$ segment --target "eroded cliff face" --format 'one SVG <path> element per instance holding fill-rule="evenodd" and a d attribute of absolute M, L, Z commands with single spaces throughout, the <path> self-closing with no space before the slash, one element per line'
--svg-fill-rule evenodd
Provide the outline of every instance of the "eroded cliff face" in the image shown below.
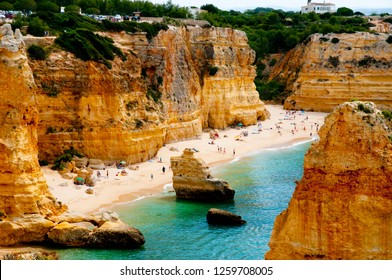
<path fill-rule="evenodd" d="M 299 45 L 288 53 L 274 68 L 269 79 L 276 79 L 286 85 L 286 91 L 291 94 L 286 100 L 284 105 L 286 109 L 299 109 L 330 112 L 339 104 L 354 100 L 369 101 L 373 102 L 380 108 L 392 108 L 392 77 L 390 73 L 392 69 L 392 45 L 386 42 L 389 34 L 358 33 L 351 34 L 315 34 L 309 37 L 304 44 Z"/>
<path fill-rule="evenodd" d="M 305 156 L 304 173 L 302 180 L 297 184 L 295 191 L 287 209 L 276 218 L 270 242 L 270 251 L 265 255 L 265 259 L 392 259 L 392 253 L 392 190 L 391 186 L 392 170 L 392 124 L 375 107 L 373 103 L 352 102 L 343 104 L 335 109 L 325 120 L 325 124 L 319 131 L 320 141 L 313 144 Z"/>
<path fill-rule="evenodd" d="M 0 27 L 0 145 L 0 206 L 1 218 L 31 214 L 38 214 L 44 216 L 56 214 L 64 211 L 64 207 L 57 204 L 49 191 L 45 180 L 38 163 L 37 128 L 38 124 L 38 114 L 34 80 L 24 49 L 22 37 L 18 29 L 14 36 L 10 24 L 6 24 Z"/>
<path fill-rule="evenodd" d="M 66 149 L 72 146 L 90 158 L 99 158 L 105 160 L 114 160 L 123 159 L 129 162 L 139 162 L 152 158 L 163 144 L 181 140 L 199 137 L 204 127 L 223 128 L 240 121 L 245 125 L 253 124 L 270 116 L 259 99 L 254 85 L 255 69 L 252 65 L 256 54 L 248 45 L 245 33 L 231 29 L 190 27 L 172 28 L 161 32 L 149 42 L 144 34 L 108 33 L 103 35 L 111 37 L 127 56 L 126 62 L 116 58 L 110 71 L 104 65 L 93 62 L 85 62 L 75 58 L 69 53 L 58 51 L 54 52 L 44 61 L 30 61 L 36 83 L 39 89 L 38 100 L 40 115 L 38 132 L 40 159 L 52 159 Z M 211 69 L 218 70 L 214 74 Z"/>

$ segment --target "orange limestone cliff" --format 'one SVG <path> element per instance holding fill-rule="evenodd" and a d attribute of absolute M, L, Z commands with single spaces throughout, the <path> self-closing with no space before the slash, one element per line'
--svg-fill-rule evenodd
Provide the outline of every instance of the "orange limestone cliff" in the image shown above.
<path fill-rule="evenodd" d="M 38 114 L 34 80 L 23 48 L 24 44 L 21 33 L 18 29 L 14 34 L 9 23 L 0 27 L 0 154 L 0 219 L 9 216 L 18 216 L 26 214 L 39 214 L 43 216 L 55 214 L 64 211 L 64 207 L 60 206 L 51 195 L 38 163 L 37 129 L 38 123 Z"/>
<path fill-rule="evenodd" d="M 36 95 L 36 86 L 26 56 L 23 38 L 18 28 L 14 34 L 10 24 L 6 24 L 0 27 L 0 246 L 10 246 L 22 243 L 50 242 L 66 246 L 78 246 L 100 248 L 136 248 L 142 246 L 145 241 L 140 231 L 121 222 L 116 214 L 107 212 L 99 216 L 73 215 L 65 212 L 67 207 L 55 199 L 50 192 L 38 162 L 37 130 L 38 124 L 38 115 Z"/>
<path fill-rule="evenodd" d="M 392 253 L 392 148 L 392 134 L 391 111 L 379 112 L 372 103 L 353 102 L 343 104 L 336 108 L 325 120 L 325 124 L 319 131 L 320 140 L 311 146 L 305 157 L 303 178 L 297 185 L 288 207 L 276 218 L 270 242 L 270 251 L 265 254 L 265 259 L 392 259 Z"/>
<path fill-rule="evenodd" d="M 116 57 L 110 70 L 105 65 L 90 61 L 85 62 L 75 58 L 72 54 L 54 49 L 45 61 L 29 61 L 39 90 L 38 98 L 40 117 L 38 133 L 40 158 L 51 160 L 72 146 L 88 157 L 106 160 L 125 160 L 129 162 L 139 162 L 152 158 L 165 143 L 200 137 L 203 127 L 223 128 L 241 121 L 245 126 L 267 118 L 269 114 L 259 99 L 253 81 L 256 75 L 254 66 L 255 52 L 248 46 L 246 33 L 226 28 L 189 27 L 171 27 L 166 31 L 160 31 L 158 35 L 150 40 L 142 33 L 131 34 L 125 33 L 102 33 L 101 35 L 111 37 L 127 57 L 126 62 Z M 41 44 L 52 44 L 47 38 L 43 38 Z M 35 37 L 30 43 L 41 43 Z"/>
<path fill-rule="evenodd" d="M 330 112 L 339 104 L 354 100 L 368 101 L 373 102 L 381 109 L 392 108 L 392 74 L 392 44 L 386 42 L 390 34 L 357 32 L 352 34 L 313 34 L 305 42 L 289 52 L 276 64 L 271 73 L 270 79 L 279 81 L 285 85 L 285 90 L 289 95 L 284 104 L 286 109 L 299 109 Z"/>

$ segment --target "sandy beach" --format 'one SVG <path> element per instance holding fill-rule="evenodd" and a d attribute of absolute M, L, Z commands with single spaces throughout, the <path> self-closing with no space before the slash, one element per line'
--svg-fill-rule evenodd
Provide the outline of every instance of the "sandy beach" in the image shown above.
<path fill-rule="evenodd" d="M 42 168 L 50 190 L 56 199 L 67 205 L 70 211 L 89 213 L 109 208 L 115 203 L 131 201 L 147 196 L 159 194 L 164 190 L 164 186 L 171 183 L 172 175 L 170 168 L 170 157 L 179 156 L 185 148 L 193 148 L 198 151 L 195 156 L 201 158 L 211 167 L 251 154 L 265 148 L 288 146 L 297 142 L 310 140 L 317 137 L 317 130 L 324 122 L 324 117 L 328 114 L 317 112 L 288 112 L 277 105 L 265 105 L 271 114 L 271 118 L 254 126 L 230 128 L 218 131 L 219 136 L 211 145 L 210 133 L 203 133 L 200 139 L 190 140 L 169 144 L 161 148 L 155 158 L 146 162 L 132 165 L 139 166 L 138 170 L 125 169 L 128 175 L 124 176 L 118 174 L 121 170 L 114 167 L 109 167 L 104 171 L 99 171 L 102 175 L 93 188 L 93 194 L 86 194 L 87 186 L 75 186 L 72 180 L 63 179 L 57 171 L 53 171 L 47 167 Z M 97 177 L 97 171 L 94 171 L 94 176 Z M 108 170 L 109 176 L 105 175 Z M 221 146 L 221 151 L 217 148 Z"/>

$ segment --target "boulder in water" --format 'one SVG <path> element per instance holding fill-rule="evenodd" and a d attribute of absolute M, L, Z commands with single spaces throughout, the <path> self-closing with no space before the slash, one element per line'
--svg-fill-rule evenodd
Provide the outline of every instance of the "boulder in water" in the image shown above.
<path fill-rule="evenodd" d="M 246 223 L 246 221 L 241 219 L 243 218 L 231 212 L 215 208 L 212 208 L 208 211 L 207 216 L 207 220 L 208 224 L 219 225 L 241 225 Z"/>

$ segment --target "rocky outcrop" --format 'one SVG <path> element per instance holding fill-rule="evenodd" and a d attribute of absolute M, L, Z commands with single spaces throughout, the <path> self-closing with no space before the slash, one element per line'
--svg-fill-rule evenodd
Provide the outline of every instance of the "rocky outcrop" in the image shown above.
<path fill-rule="evenodd" d="M 39 123 L 38 132 L 40 159 L 52 160 L 71 146 L 90 158 L 105 160 L 124 160 L 130 163 L 140 162 L 152 158 L 164 144 L 185 139 L 199 138 L 204 127 L 223 128 L 238 122 L 248 125 L 264 119 L 269 116 L 258 96 L 253 81 L 256 75 L 254 63 L 255 52 L 249 47 L 245 33 L 227 28 L 173 27 L 161 32 L 149 42 L 144 34 L 106 33 L 102 35 L 111 37 L 126 55 L 127 61 L 115 58 L 112 69 L 108 69 L 103 64 L 81 61 L 71 54 L 58 50 L 53 51 L 45 61 L 30 61 L 35 83 L 38 85 Z M 43 45 L 48 45 L 48 39 L 44 38 Z"/>
<path fill-rule="evenodd" d="M 392 93 L 390 89 L 392 85 L 392 77 L 390 73 L 392 69 L 392 45 L 387 42 L 388 34 L 358 32 L 351 34 L 313 34 L 306 41 L 287 53 L 275 66 L 270 75 L 270 79 L 279 81 L 286 86 L 285 90 L 289 95 L 284 104 L 286 109 L 299 109 L 330 112 L 339 104 L 354 100 L 369 101 L 373 102 L 381 109 L 392 109 Z"/>
<path fill-rule="evenodd" d="M 143 234 L 137 229 L 124 224 L 116 213 L 111 211 L 107 211 L 100 215 L 92 215 L 94 216 L 66 214 L 56 219 L 57 225 L 50 230 L 47 234 L 48 239 L 55 244 L 64 246 L 73 247 L 111 248 L 132 249 L 141 247 L 145 242 Z"/>
<path fill-rule="evenodd" d="M 44 218 L 40 215 L 26 215 L 22 217 L 9 218 L 0 222 L 0 231 L 1 233 L 0 246 L 9 246 L 29 243 L 54 244 L 62 246 L 73 247 L 108 248 L 113 248 L 132 249 L 141 247 L 145 242 L 143 234 L 137 229 L 123 223 L 118 217 L 116 213 L 108 211 L 100 215 L 80 215 L 69 213 L 59 216 L 54 216 L 50 218 Z"/>
<path fill-rule="evenodd" d="M 0 260 L 58 260 L 58 255 L 56 252 L 52 252 L 40 249 L 32 248 L 17 248 L 11 251 L 9 247 L 4 250 L 3 251 L 1 247 L 0 250 Z"/>
<path fill-rule="evenodd" d="M 98 227 L 93 226 L 93 229 L 89 229 L 88 224 L 84 223 L 71 224 L 67 222 L 63 222 L 52 228 L 47 235 L 50 241 L 58 245 L 73 247 L 109 248 L 130 249 L 140 248 L 145 242 L 144 236 L 140 231 L 119 221 L 115 222 L 106 221 L 102 226 Z"/>
<path fill-rule="evenodd" d="M 270 242 L 270 251 L 265 255 L 265 259 L 392 259 L 392 223 L 391 219 L 392 211 L 392 190 L 391 186 L 392 170 L 392 133 L 391 114 L 387 112 L 382 113 L 376 109 L 372 103 L 353 102 L 340 105 L 325 120 L 325 125 L 319 130 L 320 141 L 313 144 L 305 156 L 304 173 L 302 180 L 298 183 L 287 209 L 276 218 Z"/>
<path fill-rule="evenodd" d="M 223 210 L 214 208 L 211 208 L 208 212 L 206 217 L 208 224 L 213 225 L 221 225 L 236 226 L 245 224 L 247 222 L 244 220 L 242 220 L 242 217 L 228 211 Z"/>
<path fill-rule="evenodd" d="M 173 187 L 176 193 L 176 197 L 182 199 L 187 199 L 205 201 L 220 201 L 233 199 L 235 192 L 230 186 L 229 183 L 221 179 L 212 177 L 205 162 L 201 159 L 194 156 L 194 151 L 190 149 L 185 149 L 182 155 L 178 157 L 171 157 L 171 168 L 173 172 Z"/>
<path fill-rule="evenodd" d="M 104 248 L 127 249 L 133 249 L 141 247 L 145 242 L 144 237 L 140 231 L 135 228 L 129 226 L 125 224 L 118 222 L 115 223 L 111 222 L 105 222 L 101 227 L 94 231 L 92 233 L 89 237 L 87 244 L 88 247 L 99 248 Z"/>
<path fill-rule="evenodd" d="M 43 216 L 54 215 L 62 212 L 66 209 L 57 203 L 54 198 L 49 192 L 45 179 L 40 169 L 38 162 L 37 130 L 38 122 L 37 102 L 35 92 L 36 88 L 32 72 L 28 64 L 28 60 L 23 49 L 24 44 L 19 31 L 13 32 L 9 24 L 4 24 L 0 29 L 0 137 L 0 208 L 1 216 L 22 216 L 26 214 L 37 214 Z"/>
<path fill-rule="evenodd" d="M 18 217 L 13 218 L 9 217 L 0 222 L 0 246 L 8 246 L 25 243 L 40 242 L 45 242 L 47 232 L 53 227 L 56 226 L 54 222 L 42 216 L 37 214 L 31 215 L 25 215 Z"/>

